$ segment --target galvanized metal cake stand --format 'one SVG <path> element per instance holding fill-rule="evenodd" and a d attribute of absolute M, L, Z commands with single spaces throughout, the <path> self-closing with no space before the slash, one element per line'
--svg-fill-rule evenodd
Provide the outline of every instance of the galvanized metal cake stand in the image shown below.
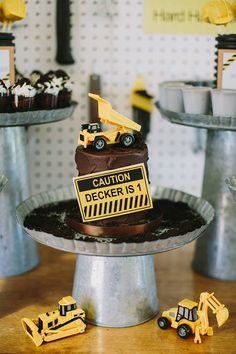
<path fill-rule="evenodd" d="M 25 127 L 33 125 L 50 123 L 62 120 L 71 116 L 77 104 L 73 103 L 70 107 L 62 109 L 34 111 L 14 113 L 0 113 L 0 174 L 4 174 L 8 180 L 7 184 L 0 194 L 0 210 L 1 214 L 0 229 L 0 277 L 12 276 L 23 273 L 35 267 L 39 261 L 37 250 L 35 242 L 26 237 L 22 229 L 16 222 L 15 210 L 17 205 L 23 200 L 29 196 L 29 176 L 27 164 L 27 143 Z M 3 185 L 4 179 L 1 180 Z"/>
<path fill-rule="evenodd" d="M 216 216 L 214 221 L 208 229 L 205 237 L 197 241 L 193 263 L 194 270 L 210 277 L 225 280 L 236 280 L 236 226 L 235 207 L 234 202 L 228 190 L 225 182 L 226 178 L 235 174 L 236 170 L 236 118 L 219 117 L 215 117 L 211 115 L 201 115 L 178 113 L 162 109 L 157 105 L 163 118 L 173 123 L 198 128 L 203 128 L 207 129 L 207 142 L 202 197 L 210 202 L 215 209 Z"/>
<path fill-rule="evenodd" d="M 17 217 L 18 221 L 31 238 L 50 247 L 78 254 L 74 279 L 73 294 L 77 301 L 86 311 L 86 317 L 88 321 L 94 324 L 111 327 L 125 327 L 140 324 L 155 316 L 160 308 L 157 297 L 156 280 L 154 265 L 153 254 L 169 251 L 183 246 L 199 237 L 206 229 L 214 217 L 214 211 L 211 205 L 204 200 L 179 191 L 163 188 L 154 188 L 152 192 L 153 198 L 166 199 L 185 202 L 202 216 L 207 223 L 196 230 L 179 236 L 138 243 L 113 243 L 111 239 L 90 237 L 77 233 L 75 239 L 66 239 L 43 232 L 29 229 L 24 226 L 25 217 L 36 208 L 48 204 L 66 200 L 75 199 L 74 187 L 70 187 L 38 194 L 28 199 L 17 208 Z"/>

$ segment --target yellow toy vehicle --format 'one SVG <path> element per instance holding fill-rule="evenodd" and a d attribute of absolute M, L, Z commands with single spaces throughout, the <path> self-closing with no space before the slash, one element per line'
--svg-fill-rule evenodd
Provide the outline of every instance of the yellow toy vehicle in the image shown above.
<path fill-rule="evenodd" d="M 82 308 L 76 305 L 76 302 L 74 298 L 70 296 L 66 296 L 61 299 L 58 304 L 59 306 L 58 310 L 53 311 L 44 313 L 39 315 L 38 318 L 32 320 L 27 318 L 24 318 L 21 320 L 23 328 L 26 334 L 32 339 L 36 346 L 40 346 L 44 341 L 48 342 L 69 336 L 80 333 L 84 332 L 86 327 L 85 320 L 85 313 Z"/>
<path fill-rule="evenodd" d="M 191 334 L 195 334 L 194 343 L 201 343 L 201 339 L 200 335 L 204 335 L 213 336 L 213 329 L 209 326 L 208 315 L 208 309 L 209 307 L 216 316 L 217 322 L 219 327 L 225 323 L 229 316 L 228 309 L 215 298 L 213 293 L 210 294 L 206 292 L 200 293 L 200 299 L 199 303 L 193 301 L 188 299 L 184 299 L 178 303 L 178 308 L 172 308 L 162 313 L 162 317 L 161 317 L 156 321 L 161 329 L 166 329 L 170 326 L 176 329 L 178 334 L 181 338 L 188 338 Z"/>
<path fill-rule="evenodd" d="M 26 16 L 26 7 L 25 0 L 5 0 L 1 2 L 0 3 L 0 20 L 4 25 L 8 24 L 12 24 L 14 22 L 25 18 Z"/>
<path fill-rule="evenodd" d="M 100 121 L 104 123 L 111 124 L 116 126 L 116 128 L 105 131 L 102 131 L 100 124 L 96 123 L 92 124 L 83 124 L 79 135 L 78 144 L 82 144 L 86 149 L 88 145 L 92 145 L 95 150 L 101 151 L 105 149 L 107 144 L 116 144 L 120 143 L 123 147 L 129 147 L 133 145 L 135 141 L 135 136 L 133 130 L 138 132 L 141 130 L 141 126 L 124 116 L 117 112 L 113 110 L 111 105 L 109 102 L 97 95 L 89 93 L 89 96 L 94 99 L 98 101 L 98 113 Z"/>

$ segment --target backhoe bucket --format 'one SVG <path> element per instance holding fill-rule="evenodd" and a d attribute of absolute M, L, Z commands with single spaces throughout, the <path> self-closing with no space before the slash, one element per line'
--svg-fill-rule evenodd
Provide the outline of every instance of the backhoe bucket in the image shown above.
<path fill-rule="evenodd" d="M 227 308 L 225 307 L 223 308 L 221 308 L 217 311 L 216 316 L 217 321 L 218 325 L 218 327 L 222 326 L 227 320 L 229 316 L 229 312 Z"/>
<path fill-rule="evenodd" d="M 43 339 L 38 332 L 38 328 L 35 323 L 31 320 L 27 318 L 23 318 L 21 321 L 23 328 L 26 334 L 32 339 L 36 346 L 40 346 L 43 342 Z"/>

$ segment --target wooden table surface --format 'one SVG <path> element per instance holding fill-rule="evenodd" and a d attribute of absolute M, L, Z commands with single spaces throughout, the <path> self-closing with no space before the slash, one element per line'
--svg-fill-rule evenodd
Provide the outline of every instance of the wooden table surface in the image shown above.
<path fill-rule="evenodd" d="M 156 272 L 158 281 L 158 289 L 161 311 L 176 306 L 178 301 L 186 297 L 198 301 L 199 294 L 203 291 L 214 291 L 217 298 L 229 308 L 230 318 L 222 327 L 218 329 L 215 317 L 209 316 L 215 332 L 213 337 L 202 336 L 202 344 L 193 344 L 193 337 L 186 340 L 180 339 L 174 329 L 169 329 L 165 331 L 159 329 L 156 324 L 156 318 L 141 325 L 127 328 L 106 328 L 88 325 L 85 333 L 48 343 L 36 348 L 33 342 L 23 332 L 20 321 L 22 317 L 34 318 L 40 313 L 52 310 L 57 306 L 57 302 L 61 297 L 71 294 L 75 264 L 75 256 L 40 245 L 41 263 L 38 268 L 24 275 L 0 280 L 0 353 L 78 353 L 95 354 L 99 353 L 114 354 L 128 353 L 141 354 L 152 354 L 156 353 L 161 354 L 208 353 L 227 354 L 236 353 L 236 282 L 226 282 L 209 279 L 193 272 L 191 268 L 191 262 L 193 255 L 193 244 L 171 252 L 155 255 Z"/>

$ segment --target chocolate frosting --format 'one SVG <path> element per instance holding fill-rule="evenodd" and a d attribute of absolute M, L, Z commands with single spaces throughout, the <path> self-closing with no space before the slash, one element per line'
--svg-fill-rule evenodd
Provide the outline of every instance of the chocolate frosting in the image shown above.
<path fill-rule="evenodd" d="M 122 147 L 117 145 L 108 145 L 107 149 L 100 152 L 95 150 L 94 150 L 92 146 L 88 146 L 87 148 L 83 148 L 83 146 L 78 146 L 76 150 L 75 156 L 75 160 L 78 172 L 80 176 L 93 173 L 106 171 L 123 167 L 130 166 L 141 163 L 144 163 L 148 178 L 148 169 L 147 165 L 148 157 L 148 149 L 146 144 L 144 144 L 142 140 L 137 140 L 137 143 L 133 147 L 127 148 Z M 141 211 L 139 212 L 133 213 L 112 218 L 104 219 L 95 222 L 96 225 L 107 226 L 111 224 L 114 220 L 122 224 L 133 224 L 137 222 L 142 218 L 145 218 L 148 211 Z M 141 135 L 138 139 L 142 139 Z"/>
<path fill-rule="evenodd" d="M 85 149 L 81 146 L 77 147 L 75 156 L 75 160 L 79 174 L 80 176 L 97 172 L 100 172 L 123 167 L 130 166 L 141 163 L 144 163 L 148 176 L 148 169 L 147 165 L 148 157 L 148 150 L 146 144 L 142 144 L 129 148 L 124 148 L 119 146 L 111 145 L 105 150 L 100 152 L 96 151 L 90 146 Z"/>

